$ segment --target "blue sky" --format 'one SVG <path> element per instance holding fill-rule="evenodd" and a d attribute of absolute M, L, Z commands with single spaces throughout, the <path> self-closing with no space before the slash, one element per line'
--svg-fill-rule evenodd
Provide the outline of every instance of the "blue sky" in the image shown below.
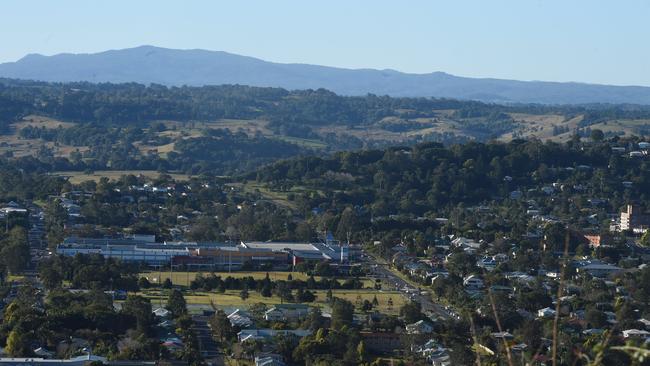
<path fill-rule="evenodd" d="M 623 85 L 650 85 L 650 1 L 552 0 L 438 0 L 420 1 L 344 0 L 310 1 L 306 0 L 212 1 L 119 0 L 101 1 L 77 0 L 12 0 L 0 4 L 0 62 L 14 61 L 28 53 L 92 52 L 131 47 L 146 44 L 172 48 L 199 48 L 232 52 L 278 62 L 310 63 L 351 68 L 386 68 L 419 73 L 442 71 L 463 76 L 529 80 L 574 81 Z"/>

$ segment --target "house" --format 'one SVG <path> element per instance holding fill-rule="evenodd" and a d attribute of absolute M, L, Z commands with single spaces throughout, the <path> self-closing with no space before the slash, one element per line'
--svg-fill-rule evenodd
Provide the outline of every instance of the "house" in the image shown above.
<path fill-rule="evenodd" d="M 179 352 L 183 350 L 184 346 L 183 347 L 183 343 L 180 339 L 177 338 L 173 339 L 169 339 L 162 342 L 162 346 L 164 347 L 171 352 Z"/>
<path fill-rule="evenodd" d="M 479 249 L 481 244 L 472 239 L 460 237 L 453 239 L 451 242 L 453 246 L 460 247 L 475 249 Z"/>
<path fill-rule="evenodd" d="M 392 332 L 363 332 L 363 331 L 359 333 L 364 342 L 364 343 L 368 350 L 381 354 L 390 353 L 396 349 L 401 349 L 402 346 L 399 334 Z"/>
<path fill-rule="evenodd" d="M 650 320 L 644 319 L 646 318 L 642 318 L 637 321 L 641 323 L 642 323 L 646 329 L 646 331 L 649 327 L 650 329 Z"/>
<path fill-rule="evenodd" d="M 302 304 L 280 304 L 272 307 L 266 311 L 264 316 L 265 320 L 270 321 L 297 321 L 306 318 L 309 313 L 309 306 Z"/>
<path fill-rule="evenodd" d="M 650 332 L 649 332 L 645 330 L 632 329 L 622 330 L 623 338 L 629 339 L 627 338 L 640 339 L 646 339 L 650 338 Z"/>
<path fill-rule="evenodd" d="M 599 261 L 587 261 L 589 262 L 579 263 L 575 271 L 579 274 L 585 273 L 595 277 L 603 278 L 622 271 L 622 268 L 606 263 Z"/>
<path fill-rule="evenodd" d="M 484 286 L 484 282 L 481 278 L 476 275 L 470 275 L 466 277 L 465 277 L 463 281 L 463 284 L 466 289 L 471 290 L 478 290 L 483 288 Z"/>
<path fill-rule="evenodd" d="M 239 309 L 237 309 L 227 316 L 230 322 L 233 327 L 243 328 L 247 328 L 251 326 L 253 322 L 249 316 L 245 313 Z"/>
<path fill-rule="evenodd" d="M 503 340 L 509 340 L 514 339 L 514 335 L 506 331 L 503 331 L 499 332 L 495 332 L 491 333 L 491 336 L 496 339 Z"/>
<path fill-rule="evenodd" d="M 616 313 L 615 313 L 611 311 L 603 311 L 607 319 L 606 321 L 612 325 L 617 324 L 618 321 L 617 320 Z"/>
<path fill-rule="evenodd" d="M 160 307 L 161 308 L 155 308 L 157 309 L 153 310 L 153 314 L 157 316 L 157 317 L 166 318 L 170 316 L 171 314 L 172 313 L 168 310 L 164 308 Z"/>
<path fill-rule="evenodd" d="M 406 333 L 409 334 L 428 334 L 433 332 L 433 326 L 429 323 L 427 321 L 421 320 L 420 321 L 410 324 L 406 325 Z"/>
<path fill-rule="evenodd" d="M 21 215 L 23 215 L 27 213 L 27 209 L 21 208 L 20 208 L 18 204 L 12 201 L 11 201 L 4 207 L 0 209 L 0 214 L 4 217 L 8 216 L 13 213 Z"/>
<path fill-rule="evenodd" d="M 419 353 L 435 366 L 446 366 L 451 365 L 450 358 L 446 348 L 444 348 L 434 340 L 430 340 L 415 350 Z"/>
<path fill-rule="evenodd" d="M 538 310 L 537 314 L 538 318 L 550 318 L 555 316 L 556 312 L 555 310 L 548 307 Z"/>
<path fill-rule="evenodd" d="M 159 327 L 167 329 L 174 329 L 175 327 L 175 323 L 173 320 L 167 319 L 157 324 L 158 328 Z"/>
<path fill-rule="evenodd" d="M 404 268 L 408 271 L 411 276 L 415 276 L 417 275 L 421 272 L 426 272 L 426 270 L 431 267 L 429 267 L 419 262 L 415 262 L 417 263 L 411 263 L 407 264 Z"/>
<path fill-rule="evenodd" d="M 601 244 L 601 235 L 599 234 L 585 234 L 584 236 L 589 242 L 589 246 L 595 248 L 600 246 Z"/>
<path fill-rule="evenodd" d="M 33 353 L 37 356 L 44 358 L 50 358 L 54 357 L 55 353 L 46 349 L 42 347 L 40 347 L 33 350 Z"/>
<path fill-rule="evenodd" d="M 604 329 L 598 328 L 589 328 L 591 329 L 587 329 L 582 332 L 585 335 L 591 336 L 592 335 L 600 335 L 604 333 Z"/>
<path fill-rule="evenodd" d="M 245 342 L 251 340 L 267 340 L 275 337 L 279 335 L 287 336 L 292 335 L 301 338 L 311 334 L 312 332 L 309 330 L 286 330 L 264 329 L 246 329 L 238 332 L 238 342 Z"/>
<path fill-rule="evenodd" d="M 0 365 L 15 366 L 21 365 L 38 366 L 63 365 L 70 366 L 82 366 L 94 362 L 106 363 L 106 358 L 89 354 L 68 359 L 51 359 L 28 357 L 30 358 L 0 358 Z"/>
<path fill-rule="evenodd" d="M 522 197 L 522 192 L 518 190 L 517 190 L 510 192 L 509 198 L 514 200 L 519 199 Z"/>
<path fill-rule="evenodd" d="M 512 294 L 514 290 L 513 289 L 513 288 L 509 286 L 499 285 L 493 285 L 489 287 L 489 290 L 493 293 L 497 293 Z"/>
<path fill-rule="evenodd" d="M 266 355 L 256 356 L 254 362 L 255 360 L 255 366 L 286 366 L 286 365 L 283 361 L 281 356 L 276 354 L 268 354 Z"/>
<path fill-rule="evenodd" d="M 497 253 L 499 254 L 495 254 L 492 258 L 494 260 L 498 263 L 503 263 L 509 261 L 509 258 L 507 254 L 503 253 Z"/>
<path fill-rule="evenodd" d="M 491 271 L 495 269 L 497 265 L 497 261 L 494 259 L 490 257 L 485 257 L 477 261 L 477 266 L 485 269 L 489 271 Z"/>
<path fill-rule="evenodd" d="M 525 352 L 528 347 L 528 345 L 524 343 L 519 343 L 510 347 L 510 350 L 515 353 L 521 353 Z"/>

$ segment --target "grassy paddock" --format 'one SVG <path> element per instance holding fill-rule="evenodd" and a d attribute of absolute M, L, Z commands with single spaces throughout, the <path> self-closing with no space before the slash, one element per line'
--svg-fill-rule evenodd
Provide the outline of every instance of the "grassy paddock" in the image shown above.
<path fill-rule="evenodd" d="M 153 271 L 149 272 L 142 272 L 138 276 L 147 278 L 153 285 L 164 281 L 169 278 L 175 286 L 188 286 L 195 278 L 200 273 L 205 277 L 213 273 L 223 279 L 227 277 L 239 278 L 252 276 L 256 280 L 264 279 L 268 272 L 269 278 L 274 281 L 281 280 L 287 280 L 290 273 L 293 279 L 306 281 L 309 277 L 306 273 L 299 272 L 273 271 L 259 271 L 247 272 L 241 271 L 233 272 L 174 272 L 164 271 L 162 272 Z M 362 282 L 364 287 L 374 287 L 374 280 L 366 278 L 359 278 Z M 322 279 L 320 276 L 313 276 L 317 282 Z M 348 278 L 337 278 L 342 283 Z"/>
<path fill-rule="evenodd" d="M 196 291 L 186 291 L 185 298 L 188 304 L 193 305 L 208 305 L 212 303 L 219 307 L 239 307 L 246 308 L 257 303 L 263 303 L 269 305 L 279 304 L 282 303 L 281 299 L 274 295 L 270 297 L 263 297 L 257 291 L 249 290 L 249 297 L 245 300 L 241 299 L 239 290 L 227 290 L 223 293 Z M 360 290 L 332 290 L 333 296 L 347 300 L 353 303 L 359 311 L 364 300 L 372 301 L 376 295 L 379 304 L 376 309 L 382 312 L 390 314 L 397 314 L 400 308 L 406 301 L 402 295 L 398 292 L 392 291 L 381 291 L 366 289 Z M 153 290 L 148 290 L 139 293 L 155 302 L 160 301 L 166 302 L 168 295 L 167 291 Z M 327 299 L 327 290 L 314 290 L 316 297 L 316 301 L 306 304 L 325 308 L 330 308 Z M 392 306 L 389 304 L 392 300 Z"/>
<path fill-rule="evenodd" d="M 74 184 L 79 184 L 86 181 L 94 181 L 98 182 L 103 176 L 112 180 L 116 180 L 120 178 L 124 175 L 136 175 L 134 176 L 142 175 L 151 178 L 157 178 L 161 173 L 156 171 L 136 170 L 117 170 L 113 171 L 103 170 L 93 171 L 92 175 L 84 172 L 76 171 L 61 171 L 52 173 L 53 175 L 69 177 L 69 181 Z M 184 174 L 176 174 L 171 173 L 169 174 L 174 180 L 181 181 L 185 181 L 192 177 Z"/>

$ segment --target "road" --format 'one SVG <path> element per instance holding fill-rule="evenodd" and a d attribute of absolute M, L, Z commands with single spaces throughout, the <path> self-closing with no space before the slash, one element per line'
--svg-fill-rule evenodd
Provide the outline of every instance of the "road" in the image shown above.
<path fill-rule="evenodd" d="M 370 255 L 367 260 L 368 262 L 374 270 L 375 275 L 381 278 L 383 283 L 395 288 L 397 290 L 401 292 L 403 296 L 413 301 L 419 302 L 422 307 L 422 312 L 429 316 L 432 315 L 445 319 L 449 319 L 453 317 L 453 312 L 448 311 L 445 307 L 434 302 L 429 293 L 423 293 L 416 287 L 396 274 L 389 268 L 387 264 L 382 263 Z"/>
<path fill-rule="evenodd" d="M 193 329 L 197 336 L 202 357 L 203 357 L 208 365 L 222 365 L 224 364 L 222 352 L 220 352 L 217 344 L 212 337 L 211 330 L 208 323 L 208 316 L 200 315 L 193 315 L 192 319 L 194 323 Z"/>

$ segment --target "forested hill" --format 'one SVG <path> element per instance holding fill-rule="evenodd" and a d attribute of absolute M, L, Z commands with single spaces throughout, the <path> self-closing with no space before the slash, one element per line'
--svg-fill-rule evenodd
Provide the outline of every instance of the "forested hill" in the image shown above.
<path fill-rule="evenodd" d="M 587 105 L 581 106 L 503 105 L 435 98 L 396 98 L 372 95 L 352 97 L 341 96 L 324 89 L 290 91 L 278 88 L 264 88 L 234 85 L 194 87 L 167 87 L 163 85 L 70 83 L 50 83 L 0 79 L 0 154 L 12 159 L 19 159 L 25 168 L 46 170 L 127 169 L 160 169 L 193 173 L 229 174 L 246 172 L 276 160 L 302 155 L 323 155 L 342 150 L 373 149 L 399 145 L 407 146 L 428 141 L 442 142 L 446 145 L 471 141 L 510 140 L 520 138 L 538 138 L 544 140 L 567 141 L 575 135 L 588 137 L 593 129 L 602 131 L 605 137 L 645 135 L 650 131 L 650 107 L 630 105 Z"/>
<path fill-rule="evenodd" d="M 564 143 L 516 140 L 509 143 L 469 143 L 446 147 L 438 143 L 425 143 L 410 147 L 395 147 L 386 149 L 339 153 L 327 158 L 310 157 L 279 162 L 264 168 L 249 177 L 280 191 L 289 192 L 298 205 L 308 210 L 318 207 L 323 211 L 334 209 L 337 213 L 349 205 L 377 218 L 391 215 L 434 216 L 457 205 L 475 205 L 496 200 L 507 199 L 514 190 L 533 197 L 546 197 L 539 188 L 561 183 L 566 194 L 579 190 L 595 199 L 606 197 L 614 210 L 629 199 L 646 200 L 650 195 L 650 163 L 648 159 L 631 158 L 611 147 L 634 147 L 639 140 L 629 139 L 597 140 L 588 141 L 575 140 Z M 568 205 L 586 206 L 587 202 L 572 202 L 566 200 L 555 204 L 559 209 L 568 210 Z M 630 181 L 626 187 L 622 181 Z"/>
<path fill-rule="evenodd" d="M 0 76 L 5 77 L 60 82 L 80 81 L 101 82 L 133 82 L 196 86 L 226 84 L 241 84 L 266 87 L 280 87 L 290 89 L 311 89 L 326 88 L 345 95 L 363 95 L 370 93 L 385 95 L 414 97 L 426 96 L 504 103 L 539 103 L 562 104 L 589 103 L 627 103 L 650 104 L 650 88 L 634 86 L 614 86 L 590 84 L 467 78 L 440 72 L 421 74 L 402 73 L 394 70 L 348 69 L 300 64 L 281 64 L 224 52 L 201 50 L 178 50 L 147 46 L 109 51 L 92 54 L 62 54 L 51 56 L 31 54 L 15 62 L 0 64 Z"/>

